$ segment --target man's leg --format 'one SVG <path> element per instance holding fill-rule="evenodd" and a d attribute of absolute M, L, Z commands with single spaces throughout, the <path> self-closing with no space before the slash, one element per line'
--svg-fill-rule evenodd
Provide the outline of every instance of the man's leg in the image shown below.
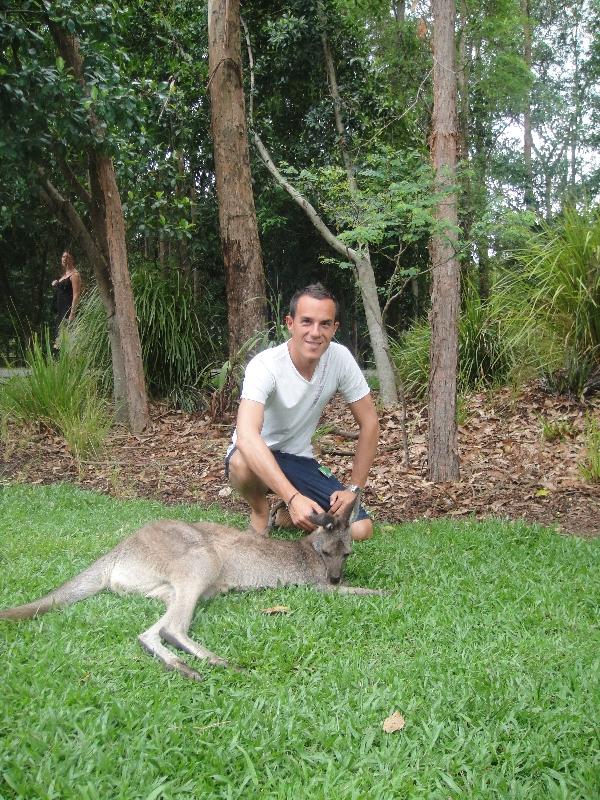
<path fill-rule="evenodd" d="M 278 464 L 290 482 L 301 492 L 314 500 L 326 511 L 329 507 L 331 494 L 339 489 L 344 488 L 340 481 L 328 470 L 320 466 L 316 460 L 280 452 L 274 450 L 273 454 Z M 362 541 L 370 538 L 373 534 L 373 522 L 361 505 L 358 518 L 351 526 L 352 539 L 356 541 Z M 282 509 L 281 522 L 276 518 L 277 523 L 285 527 L 288 523 L 283 520 L 283 515 L 288 513 Z"/>
<path fill-rule="evenodd" d="M 228 475 L 230 483 L 241 494 L 251 507 L 250 523 L 255 530 L 260 533 L 265 532 L 267 527 L 270 507 L 267 498 L 268 487 L 251 471 L 240 451 L 235 449 L 228 461 Z"/>
<path fill-rule="evenodd" d="M 363 541 L 372 537 L 373 533 L 373 521 L 369 518 L 364 519 L 360 519 L 351 524 L 351 529 L 352 539 L 355 541 Z"/>

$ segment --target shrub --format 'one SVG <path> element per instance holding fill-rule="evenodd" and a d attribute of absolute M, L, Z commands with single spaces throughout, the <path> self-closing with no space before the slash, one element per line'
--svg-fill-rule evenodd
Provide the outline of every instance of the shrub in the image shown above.
<path fill-rule="evenodd" d="M 511 330 L 504 322 L 491 302 L 482 301 L 473 287 L 467 285 L 459 325 L 459 346 L 458 391 L 462 393 L 483 386 L 490 386 L 506 380 L 517 362 L 518 357 Z M 392 357 L 407 393 L 416 397 L 422 397 L 426 394 L 429 380 L 429 354 L 431 333 L 429 323 L 425 320 L 419 320 L 399 339 L 391 343 Z"/>
<path fill-rule="evenodd" d="M 600 483 L 600 422 L 590 414 L 586 418 L 584 433 L 585 433 L 586 456 L 584 461 L 578 465 L 579 471 L 586 481 L 593 483 Z"/>
<path fill-rule="evenodd" d="M 147 267 L 135 269 L 131 277 L 147 387 L 151 395 L 169 400 L 172 404 L 185 410 L 195 410 L 201 402 L 200 392 L 207 379 L 208 368 L 215 361 L 221 345 L 221 331 L 202 320 L 213 320 L 207 304 L 198 308 L 190 288 L 176 270 L 164 275 L 156 267 Z M 83 353 L 102 373 L 104 385 L 108 388 L 112 385 L 112 371 L 105 313 L 97 291 L 93 290 L 81 303 L 75 330 L 75 344 L 77 351 Z"/>
<path fill-rule="evenodd" d="M 559 391 L 568 390 L 577 395 L 584 394 L 589 377 L 600 361 L 600 210 L 581 212 L 568 208 L 555 226 L 544 225 L 542 231 L 517 258 L 523 268 L 523 273 L 505 276 L 504 287 L 512 296 L 520 296 L 522 303 L 513 305 L 513 310 L 521 316 L 522 335 L 531 341 L 540 336 L 540 364 L 551 385 Z"/>
<path fill-rule="evenodd" d="M 87 361 L 69 347 L 64 334 L 58 355 L 54 357 L 48 340 L 44 346 L 37 337 L 25 355 L 25 362 L 29 370 L 28 374 L 12 378 L 0 386 L 0 412 L 16 422 L 39 422 L 63 436 L 71 452 L 78 458 L 85 456 L 98 450 L 105 438 L 110 426 L 110 418 L 107 401 L 99 394 L 97 376 L 90 370 Z"/>

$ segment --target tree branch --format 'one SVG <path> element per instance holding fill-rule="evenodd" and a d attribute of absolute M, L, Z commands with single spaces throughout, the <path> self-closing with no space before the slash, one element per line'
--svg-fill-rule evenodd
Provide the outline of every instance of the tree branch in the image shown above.
<path fill-rule="evenodd" d="M 58 166 L 67 183 L 74 193 L 79 197 L 89 210 L 92 204 L 92 198 L 90 194 L 84 186 L 80 182 L 75 174 L 56 145 L 52 147 L 52 152 L 56 160 Z"/>
<path fill-rule="evenodd" d="M 112 298 L 112 291 L 108 276 L 109 272 L 106 260 L 74 206 L 64 198 L 40 169 L 40 177 L 39 194 L 44 203 L 56 217 L 59 222 L 69 229 L 81 246 L 93 267 L 99 290 L 103 298 Z"/>

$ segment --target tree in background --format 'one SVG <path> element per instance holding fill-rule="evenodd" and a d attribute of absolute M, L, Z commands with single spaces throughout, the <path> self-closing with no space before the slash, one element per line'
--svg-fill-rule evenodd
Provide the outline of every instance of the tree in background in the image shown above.
<path fill-rule="evenodd" d="M 436 186 L 441 195 L 436 215 L 442 227 L 432 238 L 430 247 L 432 264 L 431 337 L 429 408 L 429 468 L 431 480 L 438 482 L 459 479 L 459 462 L 457 444 L 456 398 L 458 346 L 458 323 L 460 303 L 460 274 L 457 254 L 458 224 L 456 182 L 456 148 L 457 136 L 456 113 L 455 28 L 456 9 L 454 0 L 433 0 L 433 72 L 434 100 L 430 144 L 432 160 L 436 175 Z"/>
<path fill-rule="evenodd" d="M 76 15 L 73 8 L 54 4 L 51 9 L 44 3 L 29 3 L 23 11 L 23 19 L 3 28 L 3 50 L 12 49 L 12 61 L 3 96 L 12 113 L 8 125 L 21 127 L 19 145 L 8 152 L 27 165 L 28 177 L 37 187 L 41 198 L 55 216 L 70 232 L 92 264 L 107 317 L 112 356 L 116 418 L 135 431 L 141 431 L 149 421 L 139 339 L 127 262 L 124 218 L 110 150 L 107 124 L 96 111 L 98 70 L 108 65 L 97 49 L 91 65 L 87 65 L 77 29 L 85 36 L 85 15 Z M 53 171 L 62 176 L 66 187 L 85 209 L 82 213 L 56 186 Z M 82 179 L 81 161 L 87 164 L 87 176 Z M 88 36 L 93 42 L 94 34 L 87 29 Z M 5 136 L 11 137 L 10 127 Z"/>
<path fill-rule="evenodd" d="M 226 278 L 229 327 L 229 349 L 231 357 L 235 356 L 250 337 L 258 331 L 266 327 L 266 299 L 262 256 L 257 224 L 250 169 L 241 63 L 239 0 L 210 0 L 208 26 L 211 106 L 217 195 L 219 203 L 219 221 Z"/>

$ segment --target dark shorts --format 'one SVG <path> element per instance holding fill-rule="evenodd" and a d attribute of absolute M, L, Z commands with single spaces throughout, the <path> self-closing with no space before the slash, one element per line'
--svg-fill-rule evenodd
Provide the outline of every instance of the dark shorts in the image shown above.
<path fill-rule="evenodd" d="M 324 510 L 328 510 L 330 506 L 330 497 L 334 492 L 346 487 L 326 468 L 321 466 L 315 459 L 304 457 L 278 451 L 272 451 L 274 457 L 285 476 L 299 492 L 317 502 Z M 236 448 L 234 447 L 225 459 L 225 476 L 229 477 L 229 461 Z M 361 504 L 357 520 L 367 519 L 369 516 Z"/>

